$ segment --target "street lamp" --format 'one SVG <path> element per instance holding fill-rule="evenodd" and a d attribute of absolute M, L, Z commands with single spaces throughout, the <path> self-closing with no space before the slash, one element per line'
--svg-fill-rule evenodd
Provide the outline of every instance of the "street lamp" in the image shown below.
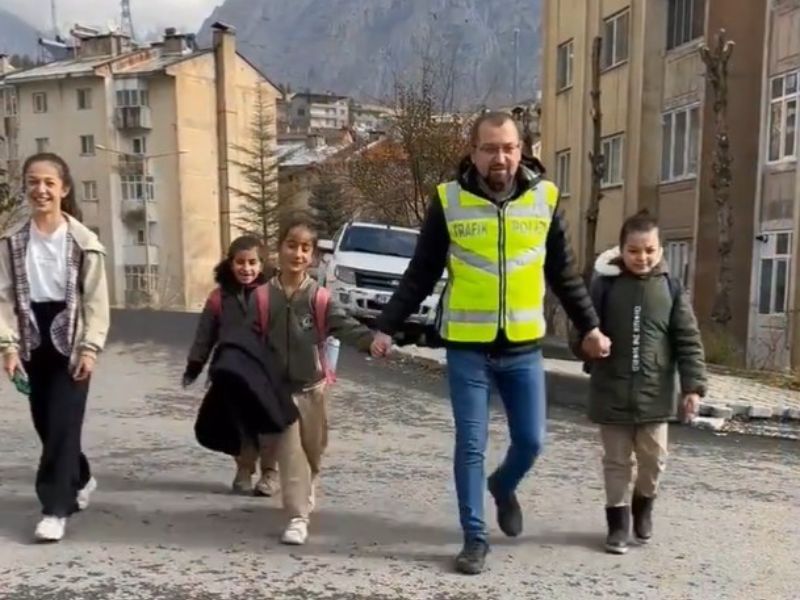
<path fill-rule="evenodd" d="M 152 159 L 180 155 L 188 153 L 188 150 L 179 150 L 171 152 L 152 154 L 140 154 L 113 149 L 97 143 L 94 147 L 99 150 L 126 157 L 135 157 L 142 161 L 143 193 L 144 236 L 145 250 L 145 266 L 146 270 L 145 285 L 145 290 L 147 295 L 148 303 L 151 303 L 152 291 L 151 287 L 150 224 L 147 205 L 149 193 L 148 192 L 149 160 Z"/>

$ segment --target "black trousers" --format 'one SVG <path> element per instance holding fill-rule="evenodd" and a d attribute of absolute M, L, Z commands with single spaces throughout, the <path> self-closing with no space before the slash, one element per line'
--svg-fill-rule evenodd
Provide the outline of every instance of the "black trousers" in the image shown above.
<path fill-rule="evenodd" d="M 69 358 L 61 354 L 54 348 L 49 331 L 54 317 L 64 309 L 64 303 L 34 303 L 32 307 L 42 339 L 40 346 L 32 352 L 30 360 L 24 365 L 29 376 L 31 393 L 29 399 L 34 426 L 42 443 L 42 452 L 36 478 L 36 490 L 44 515 L 67 517 L 78 510 L 76 499 L 78 491 L 87 484 L 91 476 L 89 464 L 81 449 L 81 437 L 89 386 L 89 381 L 75 382 L 69 367 Z"/>

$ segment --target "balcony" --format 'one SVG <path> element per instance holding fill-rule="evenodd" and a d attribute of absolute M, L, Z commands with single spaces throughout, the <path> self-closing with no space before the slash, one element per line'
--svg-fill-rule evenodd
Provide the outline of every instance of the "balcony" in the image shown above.
<path fill-rule="evenodd" d="M 121 176 L 144 176 L 144 157 L 142 156 L 130 154 L 119 155 L 118 171 Z"/>
<path fill-rule="evenodd" d="M 127 223 L 143 223 L 145 215 L 145 199 L 137 198 L 135 199 L 123 199 L 121 202 L 121 211 L 123 220 Z M 149 222 L 154 223 L 158 221 L 157 203 L 153 200 L 146 201 L 146 209 Z"/>
<path fill-rule="evenodd" d="M 115 121 L 117 129 L 135 131 L 152 129 L 152 125 L 151 110 L 149 106 L 123 106 L 115 108 Z"/>
<path fill-rule="evenodd" d="M 124 246 L 123 253 L 124 264 L 128 266 L 144 266 L 148 264 L 147 249 L 146 245 L 135 244 Z M 151 244 L 149 247 L 149 265 L 154 266 L 159 264 L 159 250 L 158 246 Z"/>

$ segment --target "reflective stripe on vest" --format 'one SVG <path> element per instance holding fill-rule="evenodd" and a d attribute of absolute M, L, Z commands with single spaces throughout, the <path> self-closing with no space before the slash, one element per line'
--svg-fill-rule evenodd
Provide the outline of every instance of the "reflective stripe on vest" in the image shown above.
<path fill-rule="evenodd" d="M 443 338 L 450 341 L 483 343 L 495 341 L 500 328 L 504 329 L 506 337 L 513 342 L 533 341 L 545 335 L 545 324 L 543 307 L 545 287 L 544 268 L 547 235 L 558 198 L 558 190 L 551 182 L 541 181 L 534 187 L 501 208 L 487 200 L 463 190 L 456 181 L 438 186 L 439 197 L 446 218 L 450 239 L 448 258 L 448 285 L 443 299 L 440 332 Z"/>

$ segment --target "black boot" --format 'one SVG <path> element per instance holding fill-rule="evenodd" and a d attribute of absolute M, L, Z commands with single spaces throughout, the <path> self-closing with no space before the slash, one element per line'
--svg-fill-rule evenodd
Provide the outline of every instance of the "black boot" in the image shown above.
<path fill-rule="evenodd" d="M 479 574 L 484 570 L 486 557 L 489 551 L 489 547 L 487 542 L 481 539 L 473 539 L 465 542 L 461 551 L 456 558 L 456 570 L 462 574 L 473 575 Z"/>
<path fill-rule="evenodd" d="M 606 507 L 606 513 L 608 528 L 608 535 L 606 539 L 605 546 L 606 551 L 613 554 L 625 554 L 628 550 L 628 546 L 630 526 L 630 507 L 625 506 L 619 507 Z"/>
<path fill-rule="evenodd" d="M 642 544 L 648 543 L 652 536 L 652 510 L 654 501 L 654 497 L 646 497 L 634 493 L 632 501 L 632 509 L 634 533 L 637 541 Z"/>
<path fill-rule="evenodd" d="M 509 537 L 516 537 L 522 532 L 523 526 L 523 519 L 521 509 L 515 493 L 503 494 L 499 491 L 496 481 L 497 475 L 497 471 L 488 478 L 488 488 L 494 499 L 497 509 L 497 519 L 499 527 L 504 534 Z"/>

